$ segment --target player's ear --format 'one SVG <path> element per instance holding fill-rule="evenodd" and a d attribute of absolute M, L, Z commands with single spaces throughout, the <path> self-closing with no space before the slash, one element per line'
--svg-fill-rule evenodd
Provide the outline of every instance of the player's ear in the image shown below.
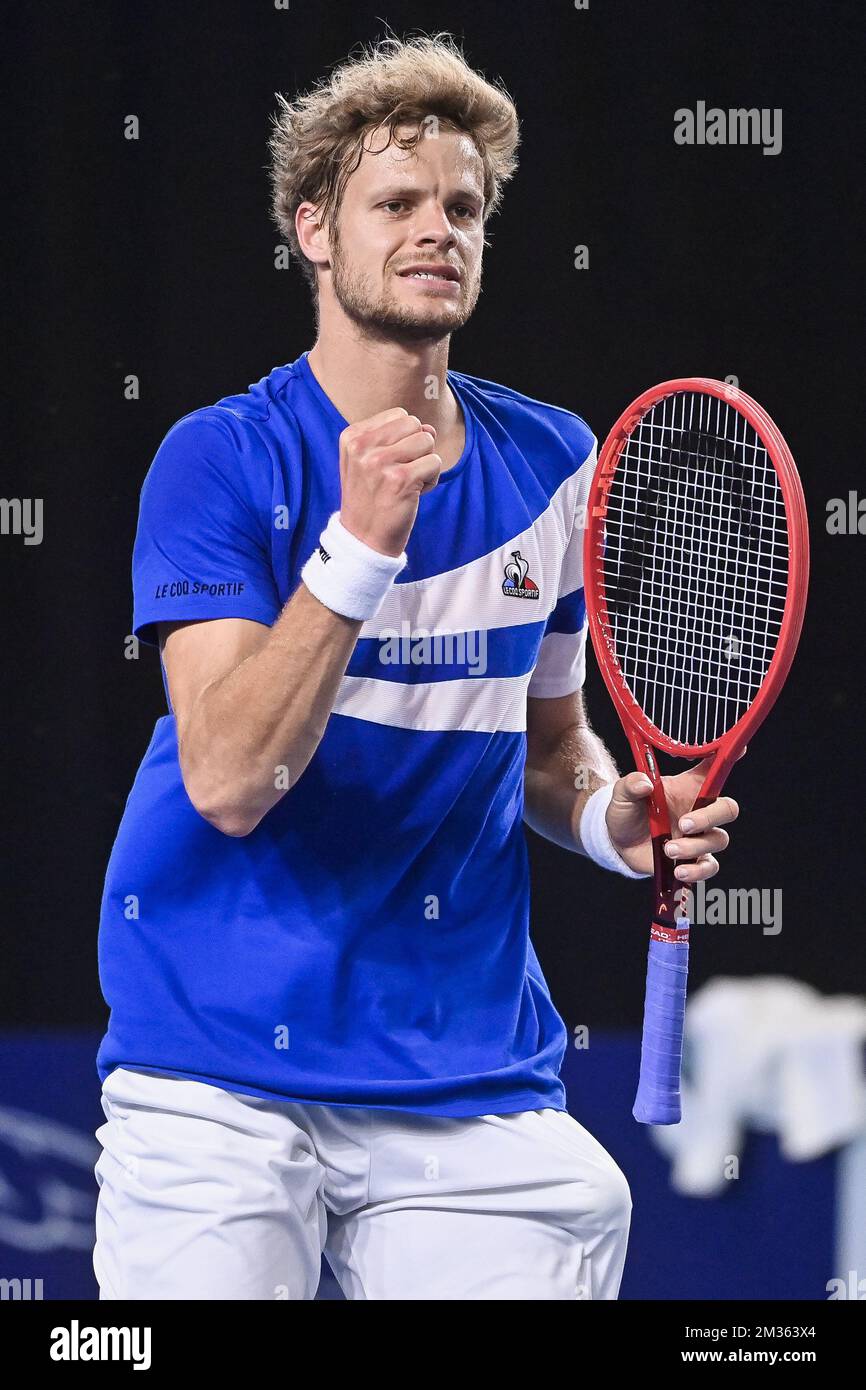
<path fill-rule="evenodd" d="M 295 230 L 301 250 L 306 257 L 315 264 L 324 268 L 330 264 L 331 248 L 329 235 L 318 206 L 308 201 L 300 204 L 295 215 Z"/>

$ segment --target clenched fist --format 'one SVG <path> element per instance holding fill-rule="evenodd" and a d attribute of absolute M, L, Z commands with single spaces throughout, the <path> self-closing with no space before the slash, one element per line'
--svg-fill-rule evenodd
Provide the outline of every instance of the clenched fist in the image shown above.
<path fill-rule="evenodd" d="M 424 424 L 401 407 L 395 407 L 349 426 L 340 434 L 341 524 L 360 540 L 378 552 L 395 557 L 403 552 L 416 518 L 420 496 L 436 487 L 443 466 L 441 456 L 430 451 L 437 432 L 432 425 Z"/>

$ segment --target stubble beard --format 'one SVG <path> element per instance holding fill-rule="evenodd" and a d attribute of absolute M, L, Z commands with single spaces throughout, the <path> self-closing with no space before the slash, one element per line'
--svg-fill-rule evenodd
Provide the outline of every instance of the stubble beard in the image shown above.
<path fill-rule="evenodd" d="M 468 297 L 464 299 L 462 286 L 458 315 L 432 313 L 429 304 L 419 304 L 417 309 L 401 304 L 385 290 L 377 295 L 370 277 L 362 272 L 353 272 L 347 261 L 338 238 L 332 243 L 331 272 L 333 293 L 344 312 L 366 335 L 381 339 L 411 342 L 440 341 L 465 324 L 471 316 L 480 294 L 480 278 L 470 287 Z"/>

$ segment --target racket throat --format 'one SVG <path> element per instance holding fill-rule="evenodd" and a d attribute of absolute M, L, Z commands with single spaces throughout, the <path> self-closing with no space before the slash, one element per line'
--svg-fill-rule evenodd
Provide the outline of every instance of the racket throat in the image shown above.
<path fill-rule="evenodd" d="M 686 889 L 673 878 L 673 863 L 665 852 L 665 847 L 671 838 L 669 831 L 652 834 L 655 904 L 652 922 L 651 935 L 653 939 L 675 942 L 687 942 L 689 938 L 689 919 L 681 914 L 681 901 Z"/>
<path fill-rule="evenodd" d="M 653 858 L 654 882 L 654 908 L 651 932 L 651 939 L 679 944 L 687 944 L 689 939 L 689 921 L 682 911 L 682 905 L 687 889 L 674 878 L 674 863 L 664 851 L 672 837 L 670 815 L 661 774 L 654 751 L 648 743 L 634 738 L 632 745 L 636 766 L 650 778 L 654 787 L 648 799 L 648 812 Z"/>

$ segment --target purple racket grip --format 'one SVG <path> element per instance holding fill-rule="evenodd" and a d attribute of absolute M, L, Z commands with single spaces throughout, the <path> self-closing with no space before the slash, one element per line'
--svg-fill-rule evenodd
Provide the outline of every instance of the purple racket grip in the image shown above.
<path fill-rule="evenodd" d="M 639 1082 L 632 1114 L 638 1122 L 648 1124 L 677 1124 L 681 1118 L 680 1084 L 684 1018 L 688 975 L 688 941 L 675 942 L 650 939 Z M 688 922 L 681 918 L 677 927 L 688 927 Z"/>

